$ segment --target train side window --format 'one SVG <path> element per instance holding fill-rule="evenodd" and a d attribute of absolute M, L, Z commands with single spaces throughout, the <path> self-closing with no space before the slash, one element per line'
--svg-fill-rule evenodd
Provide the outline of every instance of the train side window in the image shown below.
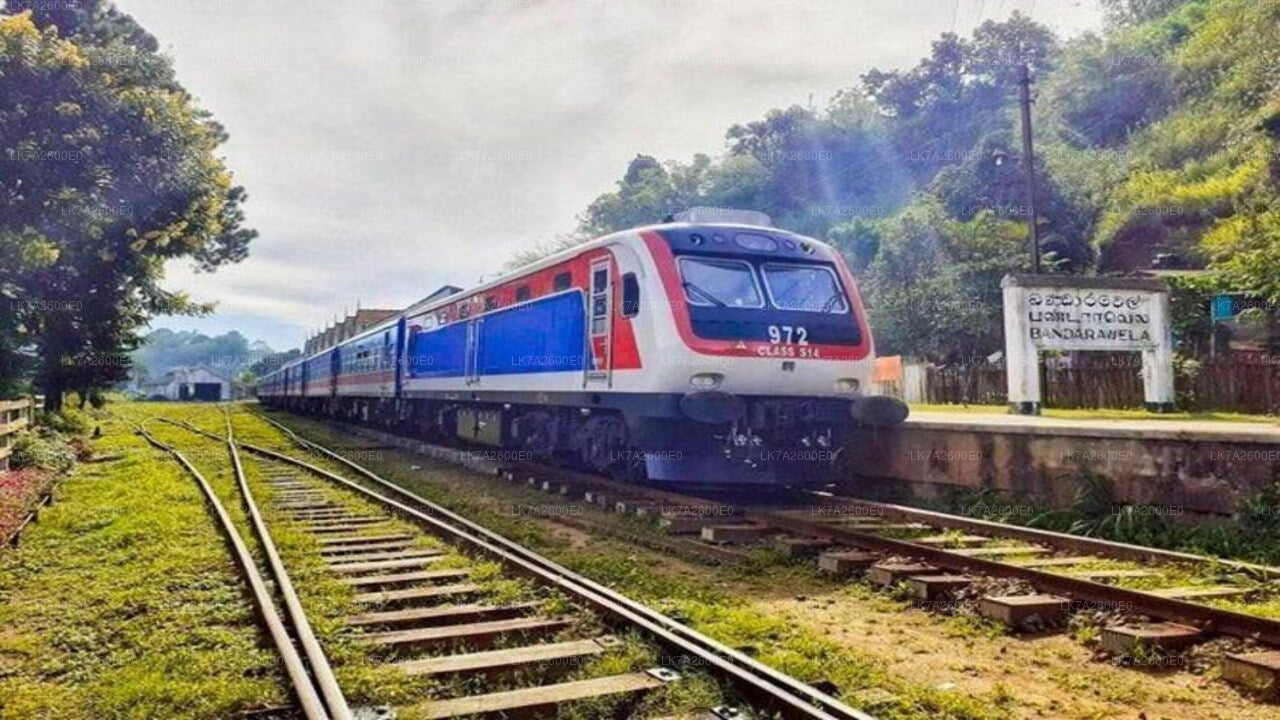
<path fill-rule="evenodd" d="M 464 319 L 470 316 L 470 301 L 465 301 L 460 303 L 458 309 L 458 317 Z"/>
<path fill-rule="evenodd" d="M 556 275 L 553 280 L 553 290 L 558 292 L 559 291 L 567 290 L 571 285 L 571 274 L 566 271 Z"/>
<path fill-rule="evenodd" d="M 484 310 L 488 311 L 492 310 L 496 308 L 498 304 L 498 299 L 494 296 L 490 295 L 485 297 L 484 304 Z"/>
<path fill-rule="evenodd" d="M 634 317 L 639 313 L 640 307 L 640 288 L 635 273 L 625 273 L 622 277 L 622 308 L 621 312 L 624 317 Z"/>
<path fill-rule="evenodd" d="M 522 302 L 531 298 L 531 291 L 529 285 L 521 285 L 517 287 L 515 294 L 515 302 Z"/>

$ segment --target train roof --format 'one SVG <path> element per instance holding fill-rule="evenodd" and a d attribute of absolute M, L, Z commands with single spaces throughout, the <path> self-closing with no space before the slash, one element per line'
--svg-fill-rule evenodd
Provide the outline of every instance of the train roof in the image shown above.
<path fill-rule="evenodd" d="M 694 229 L 748 231 L 782 236 L 811 243 L 831 252 L 836 252 L 832 246 L 819 240 L 768 225 L 731 222 L 664 222 L 622 230 L 576 244 L 543 258 L 503 273 L 476 285 L 446 294 L 437 291 L 381 322 L 362 332 L 335 345 L 281 367 L 277 372 L 305 363 L 332 350 L 366 338 L 395 326 L 401 318 L 428 312 L 457 301 L 458 296 L 466 297 L 501 285 L 516 277 L 534 272 L 560 263 L 585 251 L 604 246 L 641 233 L 676 229 L 683 230 Z"/>

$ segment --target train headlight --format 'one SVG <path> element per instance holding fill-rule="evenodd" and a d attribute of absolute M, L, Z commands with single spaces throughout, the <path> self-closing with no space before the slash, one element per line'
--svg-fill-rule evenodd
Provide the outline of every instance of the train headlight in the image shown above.
<path fill-rule="evenodd" d="M 723 375 L 719 373 L 699 373 L 691 376 L 689 382 L 693 387 L 701 389 L 710 389 L 718 387 L 724 379 Z"/>
<path fill-rule="evenodd" d="M 834 388 L 836 392 L 845 393 L 855 393 L 859 391 L 860 387 L 860 380 L 853 378 L 842 378 L 835 381 Z"/>

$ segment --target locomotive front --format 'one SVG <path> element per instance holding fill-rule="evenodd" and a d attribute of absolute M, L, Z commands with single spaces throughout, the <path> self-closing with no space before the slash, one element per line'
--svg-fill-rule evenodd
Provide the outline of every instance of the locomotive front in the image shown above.
<path fill-rule="evenodd" d="M 635 439 L 637 446 L 664 449 L 645 462 L 650 478 L 704 482 L 772 483 L 822 479 L 839 463 L 841 448 L 856 440 L 859 428 L 898 423 L 906 417 L 906 406 L 891 398 L 866 396 L 873 358 L 872 338 L 854 280 L 839 253 L 821 242 L 769 227 L 731 224 L 685 223 L 646 229 L 640 233 L 654 262 L 665 302 L 671 307 L 669 332 L 657 332 L 662 376 L 669 387 L 682 387 L 678 422 L 641 422 Z"/>

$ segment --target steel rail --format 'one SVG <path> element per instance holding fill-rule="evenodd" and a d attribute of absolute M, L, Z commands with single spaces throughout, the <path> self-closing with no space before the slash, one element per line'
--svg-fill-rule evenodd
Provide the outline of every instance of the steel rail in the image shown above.
<path fill-rule="evenodd" d="M 843 504 L 875 510 L 876 515 L 927 522 L 942 529 L 968 530 L 1006 536 L 1011 538 L 1048 544 L 1067 550 L 1096 553 L 1119 559 L 1181 563 L 1215 564 L 1247 572 L 1261 579 L 1280 578 L 1280 567 L 1144 546 L 982 519 L 958 516 L 936 511 L 857 498 L 802 491 L 811 496 L 820 497 L 833 504 Z"/>
<path fill-rule="evenodd" d="M 329 662 L 316 637 L 269 530 L 266 525 L 248 484 L 238 450 L 235 444 L 232 423 L 224 407 L 224 417 L 226 432 L 225 442 L 232 461 L 237 482 L 245 506 L 262 547 L 278 591 L 283 600 L 296 636 L 303 649 L 315 683 L 318 687 L 333 720 L 353 720 L 352 712 L 339 685 Z"/>
<path fill-rule="evenodd" d="M 1224 634 L 1253 639 L 1272 645 L 1280 644 L 1280 621 L 1109 585 L 1074 577 L 1060 575 L 983 558 L 958 554 L 942 549 L 790 517 L 770 510 L 747 509 L 746 516 L 771 526 L 803 534 L 831 539 L 849 544 L 899 555 L 919 558 L 938 567 L 957 572 L 981 572 L 988 575 L 1026 580 L 1040 590 L 1076 599 L 1102 602 L 1123 609 Z"/>
<path fill-rule="evenodd" d="M 701 664 L 712 668 L 755 702 L 764 707 L 784 711 L 784 717 L 825 719 L 874 720 L 870 716 L 817 689 L 763 664 L 544 557 L 439 505 L 417 495 L 317 443 L 304 439 L 288 428 L 268 418 L 258 415 L 303 448 L 314 451 L 350 468 L 372 482 L 414 504 L 407 504 L 324 469 L 276 451 L 243 442 L 237 443 L 246 450 L 301 467 L 397 510 L 409 518 L 496 557 L 509 567 L 544 583 L 558 587 L 607 615 L 643 630 L 674 651 L 698 659 Z"/>
<path fill-rule="evenodd" d="M 1256 640 L 1271 645 L 1280 645 L 1280 621 L 1228 610 L 1005 563 L 996 560 L 957 554 L 944 549 L 798 518 L 771 508 L 745 508 L 744 516 L 759 523 L 795 533 L 833 540 L 897 555 L 916 557 L 949 571 L 981 573 L 1024 580 L 1042 590 L 1078 600 L 1096 602 L 1217 633 Z M 835 504 L 842 501 L 881 509 L 887 514 L 924 519 L 939 524 L 949 521 L 956 527 L 969 526 L 973 529 L 1107 556 L 1112 552 L 1121 557 L 1147 556 L 1150 560 L 1224 565 L 1266 577 L 1277 572 L 1276 568 L 1198 555 L 1161 550 L 1031 528 L 950 516 L 942 513 L 834 496 L 826 499 Z M 658 499 L 674 504 L 713 505 L 715 500 L 646 487 L 561 469 L 541 467 L 541 472 L 552 472 L 561 477 L 580 479 L 621 493 Z M 289 429 L 260 414 L 263 419 L 295 437 Z"/>
<path fill-rule="evenodd" d="M 280 655 L 306 720 L 331 720 L 331 717 L 312 682 L 301 657 L 292 643 L 284 624 L 275 606 L 265 582 L 244 540 L 206 479 L 192 463 L 177 449 L 159 440 L 146 431 L 145 420 L 137 425 L 137 432 L 153 446 L 170 454 L 195 478 L 208 503 L 214 510 L 224 535 L 233 547 L 235 559 L 251 589 L 257 609 Z"/>

